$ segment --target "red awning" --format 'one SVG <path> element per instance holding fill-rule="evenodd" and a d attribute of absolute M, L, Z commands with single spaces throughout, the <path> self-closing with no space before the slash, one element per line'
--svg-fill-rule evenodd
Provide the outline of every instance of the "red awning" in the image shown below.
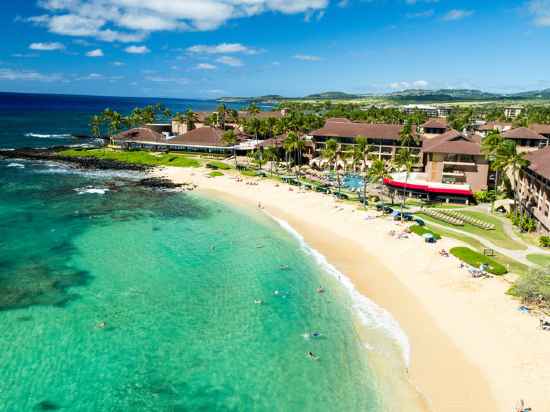
<path fill-rule="evenodd" d="M 470 190 L 452 189 L 432 187 L 426 184 L 426 185 L 413 184 L 396 181 L 388 178 L 384 178 L 384 184 L 395 187 L 421 191 L 429 193 L 436 193 L 456 195 L 465 196 L 472 196 L 473 194 Z"/>

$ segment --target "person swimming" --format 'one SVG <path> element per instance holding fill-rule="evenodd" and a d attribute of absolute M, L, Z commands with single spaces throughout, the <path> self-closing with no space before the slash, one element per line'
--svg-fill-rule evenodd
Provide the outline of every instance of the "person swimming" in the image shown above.
<path fill-rule="evenodd" d="M 316 291 L 318 292 L 316 293 L 324 293 L 325 291 L 323 287 L 319 286 Z"/>
<path fill-rule="evenodd" d="M 315 338 L 320 337 L 321 335 L 321 333 L 319 332 L 314 332 L 310 334 L 312 335 L 311 336 Z"/>
<path fill-rule="evenodd" d="M 106 327 L 107 325 L 105 321 L 101 321 L 96 324 L 96 328 L 98 328 L 102 329 Z"/>
<path fill-rule="evenodd" d="M 263 301 L 259 299 L 256 299 L 254 302 L 254 303 L 259 305 L 264 303 L 263 302 Z"/>
<path fill-rule="evenodd" d="M 316 356 L 313 352 L 309 351 L 308 350 L 307 355 L 308 357 L 313 360 L 317 360 L 319 359 L 318 356 Z"/>

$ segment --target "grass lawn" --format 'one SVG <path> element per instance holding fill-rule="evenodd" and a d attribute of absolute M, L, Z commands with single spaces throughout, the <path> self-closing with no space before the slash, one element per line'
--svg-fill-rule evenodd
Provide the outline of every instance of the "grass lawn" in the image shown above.
<path fill-rule="evenodd" d="M 526 246 L 510 238 L 504 231 L 503 224 L 499 219 L 481 212 L 461 211 L 462 214 L 473 217 L 480 220 L 494 225 L 496 230 L 485 230 L 469 224 L 467 223 L 463 226 L 457 227 L 422 214 L 422 218 L 428 221 L 436 223 L 444 226 L 449 227 L 479 236 L 490 241 L 500 247 L 512 250 L 527 250 Z"/>
<path fill-rule="evenodd" d="M 550 266 L 550 254 L 546 255 L 542 254 L 530 254 L 525 257 L 529 260 L 529 261 L 538 265 L 543 266 Z"/>
<path fill-rule="evenodd" d="M 484 245 L 477 240 L 465 234 L 460 234 L 440 228 L 436 228 L 438 229 L 432 230 L 443 236 L 452 238 L 460 241 L 471 246 L 471 247 L 481 253 L 484 249 Z M 511 272 L 521 275 L 525 273 L 529 270 L 528 266 L 509 257 L 498 254 L 496 256 L 490 257 L 494 260 L 503 265 Z"/>
<path fill-rule="evenodd" d="M 449 252 L 462 261 L 476 268 L 480 268 L 480 265 L 484 264 L 489 266 L 487 272 L 491 273 L 495 275 L 503 275 L 507 273 L 506 267 L 502 265 L 493 259 L 466 247 L 454 247 Z"/>
<path fill-rule="evenodd" d="M 165 153 L 158 155 L 153 154 L 147 151 L 118 151 L 106 149 L 68 149 L 57 152 L 60 156 L 71 157 L 89 157 L 117 161 L 130 164 L 138 164 L 148 166 L 164 166 L 187 167 L 197 167 L 201 165 L 199 161 L 181 154 L 171 153 Z"/>
<path fill-rule="evenodd" d="M 213 171 L 209 173 L 208 172 L 208 176 L 213 177 L 217 177 L 225 175 L 221 172 L 217 171 Z"/>
<path fill-rule="evenodd" d="M 231 166 L 223 162 L 219 161 L 209 161 L 206 165 L 207 168 L 210 168 L 215 170 L 217 169 L 224 170 L 228 170 L 232 168 Z"/>
<path fill-rule="evenodd" d="M 429 229 L 424 226 L 416 225 L 414 225 L 410 227 L 409 228 L 413 234 L 414 233 L 420 236 L 422 236 L 427 233 L 429 233 L 433 235 L 436 240 L 437 240 L 441 239 L 441 235 L 438 233 Z"/>

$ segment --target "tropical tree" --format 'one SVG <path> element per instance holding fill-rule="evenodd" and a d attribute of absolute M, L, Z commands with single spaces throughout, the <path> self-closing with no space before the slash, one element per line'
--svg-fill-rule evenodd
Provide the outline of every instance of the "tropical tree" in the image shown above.
<path fill-rule="evenodd" d="M 278 158 L 277 152 L 275 148 L 273 147 L 268 147 L 263 150 L 263 158 L 266 162 L 270 162 L 270 174 L 273 175 L 273 169 L 274 163 Z"/>
<path fill-rule="evenodd" d="M 492 199 L 491 212 L 495 211 L 494 210 L 494 206 L 498 191 L 499 167 L 495 162 L 498 151 L 504 140 L 502 136 L 498 130 L 494 130 L 489 132 L 487 136 L 482 140 L 481 145 L 481 149 L 484 154 L 486 158 L 490 163 L 491 167 L 495 172 L 495 176 L 494 195 Z"/>
<path fill-rule="evenodd" d="M 416 161 L 409 148 L 401 148 L 396 154 L 394 162 L 396 169 L 400 170 L 405 172 L 405 184 L 403 188 L 403 192 L 401 206 L 401 222 L 404 218 L 403 213 L 406 197 L 406 190 L 411 171 L 416 162 Z"/>
<path fill-rule="evenodd" d="M 353 166 L 355 170 L 356 162 L 363 162 L 363 202 L 366 206 L 367 175 L 368 168 L 366 166 L 366 160 L 369 150 L 368 139 L 363 136 L 357 136 L 355 140 L 356 144 L 354 147 L 353 155 Z"/>
<path fill-rule="evenodd" d="M 518 190 L 519 174 L 522 169 L 528 166 L 530 162 L 525 157 L 525 153 L 519 153 L 517 150 L 516 143 L 510 140 L 506 140 L 498 146 L 495 159 L 495 167 L 501 170 L 508 175 L 512 189 L 514 200 L 514 212 L 517 217 Z"/>
<path fill-rule="evenodd" d="M 217 123 L 218 127 L 224 130 L 225 128 L 226 115 L 227 111 L 225 104 L 221 104 L 217 109 Z"/>
<path fill-rule="evenodd" d="M 338 142 L 334 139 L 330 139 L 325 143 L 325 147 L 322 152 L 322 156 L 329 162 L 329 170 L 332 164 L 334 168 L 336 174 L 338 191 L 338 196 L 340 196 L 341 183 L 339 169 L 337 164 L 341 157 L 341 153 L 340 148 Z"/>
<path fill-rule="evenodd" d="M 223 133 L 222 140 L 227 146 L 232 146 L 233 150 L 233 154 L 235 161 L 235 166 L 237 169 L 238 165 L 237 157 L 236 153 L 237 137 L 233 129 L 231 129 Z"/>
<path fill-rule="evenodd" d="M 195 124 L 198 120 L 197 116 L 192 110 L 188 110 L 185 115 L 185 122 L 187 127 L 187 131 L 191 131 L 191 130 L 195 129 Z"/>
<path fill-rule="evenodd" d="M 255 103 L 251 103 L 246 110 L 249 113 L 254 115 L 260 112 L 260 110 Z"/>
<path fill-rule="evenodd" d="M 91 133 L 93 137 L 98 138 L 101 136 L 101 127 L 103 123 L 103 119 L 99 116 L 95 115 L 91 117 L 90 123 Z"/>
<path fill-rule="evenodd" d="M 297 166 L 301 161 L 302 154 L 305 148 L 305 142 L 299 138 L 297 134 L 293 132 L 289 132 L 286 138 L 283 142 L 283 147 L 287 155 L 287 162 L 290 172 L 290 159 L 292 158 L 294 165 Z"/>
<path fill-rule="evenodd" d="M 399 134 L 400 139 L 400 143 L 402 147 L 408 147 L 415 146 L 417 143 L 416 139 L 416 135 L 413 129 L 412 125 L 410 121 L 407 121 L 403 126 Z"/>

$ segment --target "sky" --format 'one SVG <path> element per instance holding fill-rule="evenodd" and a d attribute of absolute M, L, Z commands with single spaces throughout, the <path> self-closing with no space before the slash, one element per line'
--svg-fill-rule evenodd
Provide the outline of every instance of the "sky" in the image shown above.
<path fill-rule="evenodd" d="M 158 97 L 207 98 L 277 94 L 292 97 L 327 91 L 343 91 L 351 93 L 381 93 L 412 88 L 473 88 L 503 93 L 548 88 L 550 81 L 550 0 L 182 0 L 2 0 L 0 9 L 0 91 Z"/>

